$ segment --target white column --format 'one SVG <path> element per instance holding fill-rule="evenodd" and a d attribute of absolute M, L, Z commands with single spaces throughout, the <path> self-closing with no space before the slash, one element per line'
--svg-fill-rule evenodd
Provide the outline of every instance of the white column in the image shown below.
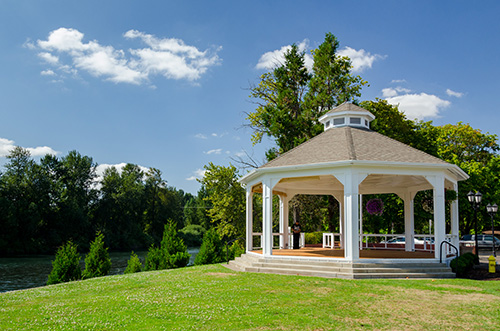
<path fill-rule="evenodd" d="M 344 220 L 345 218 L 344 227 L 345 231 L 344 254 L 345 259 L 351 261 L 359 260 L 359 229 L 358 198 L 358 175 L 352 172 L 346 176 L 344 186 Z"/>
<path fill-rule="evenodd" d="M 281 195 L 279 196 L 280 200 L 280 210 L 279 217 L 280 215 L 279 224 L 279 232 L 283 234 L 281 235 L 280 236 L 280 248 L 285 248 L 285 249 L 289 248 L 289 233 L 288 229 L 289 225 L 289 211 L 288 204 L 289 200 L 285 195 Z"/>
<path fill-rule="evenodd" d="M 263 192 L 262 191 L 263 207 L 263 226 L 262 224 L 263 241 L 262 245 L 263 249 L 263 256 L 272 256 L 272 245 L 273 241 L 272 228 L 272 189 L 271 184 L 269 180 L 262 182 L 262 186 Z"/>
<path fill-rule="evenodd" d="M 453 236 L 452 240 L 452 244 L 459 249 L 459 213 L 458 192 L 458 185 L 459 184 L 455 183 L 453 184 L 453 188 L 457 194 L 457 199 L 453 201 L 452 201 L 450 210 L 451 212 L 451 233 Z"/>
<path fill-rule="evenodd" d="M 247 187 L 246 196 L 246 251 L 248 252 L 253 250 L 253 194 L 252 189 L 251 187 Z"/>
<path fill-rule="evenodd" d="M 404 204 L 404 209 L 405 231 L 405 251 L 415 251 L 414 240 L 414 194 L 410 192 L 406 192 L 403 196 Z"/>
<path fill-rule="evenodd" d="M 445 210 L 444 187 L 444 176 L 436 176 L 433 193 L 434 201 L 434 223 L 435 245 L 435 258 L 439 258 L 440 254 L 440 247 L 441 243 L 445 240 L 446 225 L 445 218 Z M 445 247 L 443 247 L 443 252 L 445 252 Z"/>
<path fill-rule="evenodd" d="M 362 243 L 363 228 L 363 197 L 361 193 L 359 196 L 359 237 L 359 249 L 362 250 L 363 246 L 362 248 L 363 242 Z"/>
<path fill-rule="evenodd" d="M 344 249 L 345 235 L 344 237 L 345 232 L 344 229 L 344 203 L 343 196 L 341 197 L 334 195 L 333 195 L 339 204 L 339 223 L 340 243 L 340 249 Z"/>

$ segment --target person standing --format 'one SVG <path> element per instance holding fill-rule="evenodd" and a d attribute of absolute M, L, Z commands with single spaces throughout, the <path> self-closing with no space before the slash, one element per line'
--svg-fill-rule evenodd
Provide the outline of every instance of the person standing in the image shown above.
<path fill-rule="evenodd" d="M 293 233 L 293 249 L 299 249 L 300 247 L 300 240 L 301 226 L 298 221 L 299 220 L 296 220 L 292 227 Z"/>

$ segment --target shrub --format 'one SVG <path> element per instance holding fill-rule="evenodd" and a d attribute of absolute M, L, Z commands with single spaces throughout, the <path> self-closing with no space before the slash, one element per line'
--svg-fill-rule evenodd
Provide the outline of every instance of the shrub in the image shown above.
<path fill-rule="evenodd" d="M 165 226 L 163 237 L 160 247 L 158 248 L 151 246 L 146 257 L 145 270 L 156 270 L 185 267 L 189 262 L 190 255 L 187 251 L 187 248 L 182 239 L 177 234 L 175 225 L 171 220 Z"/>
<path fill-rule="evenodd" d="M 455 272 L 458 277 L 461 277 L 467 274 L 468 271 L 472 270 L 474 265 L 479 263 L 478 257 L 474 254 L 468 252 L 454 259 L 450 262 L 450 268 L 451 266 L 453 272 Z"/>
<path fill-rule="evenodd" d="M 166 268 L 166 264 L 164 262 L 162 251 L 160 247 L 156 247 L 153 245 L 149 248 L 145 261 L 144 271 L 159 270 L 164 269 Z"/>
<path fill-rule="evenodd" d="M 187 247 L 200 247 L 202 243 L 203 236 L 206 231 L 205 228 L 200 225 L 190 224 L 179 231 L 179 235 L 184 241 Z"/>
<path fill-rule="evenodd" d="M 208 230 L 203 237 L 203 241 L 199 251 L 195 259 L 194 264 L 197 265 L 211 264 L 223 262 L 225 259 L 223 253 L 225 254 L 224 250 L 223 252 L 224 245 L 215 229 L 213 228 Z"/>
<path fill-rule="evenodd" d="M 305 235 L 305 244 L 321 244 L 323 239 L 323 232 L 306 232 Z"/>
<path fill-rule="evenodd" d="M 48 277 L 47 285 L 55 284 L 63 282 L 78 280 L 80 279 L 82 274 L 80 266 L 80 262 L 81 258 L 77 250 L 77 246 L 70 241 L 58 249 L 56 254 L 55 259 L 52 263 L 53 268 L 51 272 Z"/>
<path fill-rule="evenodd" d="M 142 271 L 142 264 L 138 256 L 132 250 L 131 256 L 129 260 L 126 268 L 124 272 L 124 274 L 140 272 Z"/>
<path fill-rule="evenodd" d="M 85 268 L 83 272 L 82 277 L 84 279 L 104 276 L 108 275 L 111 268 L 111 261 L 109 256 L 108 249 L 104 247 L 104 235 L 100 232 L 98 232 L 94 241 L 91 243 L 89 252 L 85 258 Z"/>

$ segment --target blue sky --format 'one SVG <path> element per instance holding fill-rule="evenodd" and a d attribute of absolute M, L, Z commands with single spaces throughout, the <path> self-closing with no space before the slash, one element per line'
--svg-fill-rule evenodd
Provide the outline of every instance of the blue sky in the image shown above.
<path fill-rule="evenodd" d="M 249 129 L 245 128 L 245 113 L 255 110 L 247 91 L 291 43 L 295 43 L 308 53 L 324 40 L 325 33 L 332 32 L 339 40 L 342 53 L 351 57 L 357 73 L 371 84 L 363 89 L 361 100 L 387 99 L 412 117 L 433 121 L 437 125 L 462 121 L 491 134 L 500 134 L 497 97 L 500 90 L 499 50 L 500 46 L 500 3 L 496 1 L 168 1 L 108 1 L 0 0 L 0 165 L 13 145 L 29 148 L 34 157 L 50 152 L 64 157 L 71 149 L 92 157 L 100 165 L 118 165 L 127 162 L 160 169 L 168 184 L 195 194 L 199 188 L 196 178 L 208 162 L 226 166 L 232 158 L 245 151 L 261 161 L 270 141 L 252 147 Z"/>

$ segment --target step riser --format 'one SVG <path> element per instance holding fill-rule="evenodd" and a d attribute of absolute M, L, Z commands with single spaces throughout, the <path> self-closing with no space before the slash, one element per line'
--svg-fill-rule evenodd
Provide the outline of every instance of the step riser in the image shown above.
<path fill-rule="evenodd" d="M 454 278 L 455 274 L 451 272 L 451 269 L 444 264 L 434 263 L 383 263 L 379 264 L 373 263 L 353 263 L 331 262 L 315 262 L 301 260 L 283 259 L 271 259 L 248 255 L 244 255 L 230 262 L 228 266 L 233 270 L 240 271 L 294 275 L 311 276 L 333 278 L 362 279 L 387 278 L 392 278 L 396 279 L 407 278 L 413 279 L 418 278 Z"/>

